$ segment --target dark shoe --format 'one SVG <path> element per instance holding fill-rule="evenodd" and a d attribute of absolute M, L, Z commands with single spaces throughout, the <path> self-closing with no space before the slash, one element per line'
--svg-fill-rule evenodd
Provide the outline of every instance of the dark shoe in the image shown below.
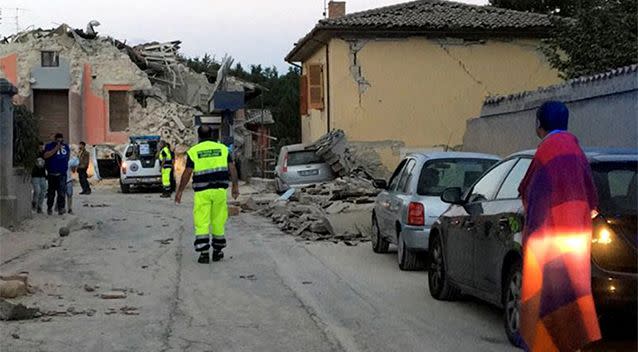
<path fill-rule="evenodd" d="M 89 195 L 93 192 L 90 190 L 89 190 L 84 194 Z"/>
<path fill-rule="evenodd" d="M 217 262 L 224 258 L 224 253 L 221 251 L 213 251 L 212 260 L 213 262 Z"/>
<path fill-rule="evenodd" d="M 87 192 L 83 191 L 82 191 L 78 194 L 80 195 L 84 195 L 89 194 Z"/>
<path fill-rule="evenodd" d="M 34 202 L 32 202 L 32 210 L 35 211 L 37 207 L 36 203 Z"/>
<path fill-rule="evenodd" d="M 172 196 L 168 193 L 163 193 L 159 196 L 162 198 L 169 198 Z"/>
<path fill-rule="evenodd" d="M 200 257 L 198 259 L 198 263 L 203 264 L 209 264 L 210 262 L 210 257 L 208 252 L 202 252 L 201 254 L 200 252 Z"/>
<path fill-rule="evenodd" d="M 72 209 L 69 209 L 68 212 L 68 214 L 73 214 L 73 213 Z"/>
<path fill-rule="evenodd" d="M 48 208 L 47 210 L 47 214 L 50 215 L 54 214 L 53 213 L 51 208 Z"/>
<path fill-rule="evenodd" d="M 64 215 L 65 214 L 65 210 L 63 209 L 59 210 L 58 211 L 59 216 L 60 215 Z"/>
<path fill-rule="evenodd" d="M 37 207 L 37 212 L 38 214 L 42 214 L 43 212 L 43 211 L 42 207 Z"/>

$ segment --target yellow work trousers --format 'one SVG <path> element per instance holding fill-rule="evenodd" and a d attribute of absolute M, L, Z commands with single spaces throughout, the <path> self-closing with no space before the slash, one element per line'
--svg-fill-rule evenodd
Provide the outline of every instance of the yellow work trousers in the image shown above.
<path fill-rule="evenodd" d="M 162 181 L 162 185 L 165 190 L 169 189 L 171 188 L 170 177 L 172 170 L 171 168 L 162 168 L 161 171 Z"/>
<path fill-rule="evenodd" d="M 227 189 L 207 189 L 209 190 L 198 191 L 194 193 L 193 220 L 196 240 L 195 241 L 195 247 L 196 251 L 206 251 L 210 248 L 209 241 L 209 236 L 212 232 L 212 246 L 214 250 L 222 250 L 226 245 L 226 240 L 224 236 L 225 224 L 228 217 L 227 196 Z"/>

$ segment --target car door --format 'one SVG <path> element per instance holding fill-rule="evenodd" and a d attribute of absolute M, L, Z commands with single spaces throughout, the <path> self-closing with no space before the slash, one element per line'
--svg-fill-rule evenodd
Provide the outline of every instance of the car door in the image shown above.
<path fill-rule="evenodd" d="M 448 258 L 447 266 L 451 279 L 467 286 L 475 287 L 474 273 L 475 259 L 475 248 L 477 235 L 481 233 L 485 225 L 482 218 L 484 214 L 483 203 L 493 199 L 502 181 L 516 162 L 515 160 L 508 160 L 498 164 L 481 177 L 468 192 L 466 196 L 466 203 L 462 206 L 464 211 L 455 212 L 456 216 L 452 219 L 448 232 L 446 258 Z"/>
<path fill-rule="evenodd" d="M 379 228 L 383 236 L 387 238 L 391 237 L 393 229 L 392 221 L 392 213 L 390 210 L 391 205 L 392 193 L 396 191 L 399 182 L 403 171 L 407 162 L 407 158 L 398 165 L 389 181 L 387 188 L 378 195 L 375 207 L 375 215 L 376 213 Z"/>
<path fill-rule="evenodd" d="M 519 199 L 518 187 L 531 163 L 531 159 L 526 157 L 522 158 L 512 158 L 515 163 L 499 187 L 494 199 L 483 202 L 482 227 L 475 237 L 474 275 L 477 288 L 489 295 L 491 299 L 499 299 L 501 291 L 501 273 L 504 257 L 512 245 L 513 236 L 522 229 L 522 221 L 520 209 L 522 205 Z"/>

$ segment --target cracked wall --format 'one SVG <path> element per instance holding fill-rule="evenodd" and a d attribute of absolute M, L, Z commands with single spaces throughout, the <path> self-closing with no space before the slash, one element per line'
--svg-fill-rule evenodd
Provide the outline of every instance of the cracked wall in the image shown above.
<path fill-rule="evenodd" d="M 440 149 L 442 145 L 455 146 L 462 144 L 467 120 L 480 114 L 482 103 L 488 94 L 507 94 L 560 82 L 557 72 L 551 68 L 538 49 L 539 41 L 513 39 L 473 41 L 428 39 L 421 37 L 407 38 L 358 40 L 333 39 L 330 43 L 330 98 L 331 128 L 344 129 L 350 141 L 367 142 L 397 141 L 404 144 L 406 148 L 423 150 Z M 305 129 L 326 118 L 326 111 L 312 111 L 310 117 L 301 118 Z M 383 163 L 391 170 L 401 157 L 395 153 L 383 153 Z M 312 141 L 309 134 L 304 132 L 304 142 Z M 315 56 L 325 55 L 325 49 L 320 49 Z"/>

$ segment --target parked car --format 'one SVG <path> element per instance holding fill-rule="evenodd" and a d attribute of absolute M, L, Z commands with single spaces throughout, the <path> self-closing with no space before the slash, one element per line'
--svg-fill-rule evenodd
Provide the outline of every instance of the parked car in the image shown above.
<path fill-rule="evenodd" d="M 424 267 L 425 252 L 428 248 L 430 227 L 449 205 L 440 200 L 441 193 L 449 187 L 467 188 L 495 163 L 501 159 L 497 156 L 485 154 L 453 152 L 433 152 L 431 153 L 416 153 L 408 155 L 398 166 L 387 184 L 384 180 L 376 180 L 374 185 L 384 190 L 376 198 L 372 216 L 372 247 L 374 252 L 387 253 L 390 243 L 398 245 L 397 257 L 400 270 L 416 270 Z"/>
<path fill-rule="evenodd" d="M 446 189 L 440 198 L 451 205 L 431 228 L 430 243 L 431 262 L 428 276 L 429 290 L 434 299 L 451 300 L 461 293 L 471 295 L 504 308 L 504 325 L 508 337 L 513 344 L 518 331 L 522 258 L 521 250 L 522 228 L 524 221 L 523 207 L 517 189 L 529 166 L 534 154 L 533 150 L 514 154 L 492 168 L 467 191 L 456 188 Z M 600 318 L 612 316 L 619 312 L 636 312 L 637 291 L 637 203 L 636 175 L 638 166 L 638 150 L 591 149 L 585 151 L 592 169 L 599 198 L 598 215 L 593 219 L 594 229 L 592 244 L 592 283 L 593 295 Z"/>
<path fill-rule="evenodd" d="M 310 149 L 302 144 L 291 145 L 283 146 L 280 151 L 275 171 L 276 188 L 279 193 L 285 192 L 292 186 L 302 187 L 306 185 L 314 184 L 329 181 L 334 179 L 335 175 L 331 167 L 320 157 L 316 154 L 316 150 Z"/>
<path fill-rule="evenodd" d="M 159 188 L 162 186 L 160 164 L 157 158 L 158 146 L 160 140 L 160 136 L 130 136 L 130 143 L 123 148 L 122 157 L 122 161 L 120 167 L 120 185 L 122 193 L 129 193 L 132 187 Z"/>

